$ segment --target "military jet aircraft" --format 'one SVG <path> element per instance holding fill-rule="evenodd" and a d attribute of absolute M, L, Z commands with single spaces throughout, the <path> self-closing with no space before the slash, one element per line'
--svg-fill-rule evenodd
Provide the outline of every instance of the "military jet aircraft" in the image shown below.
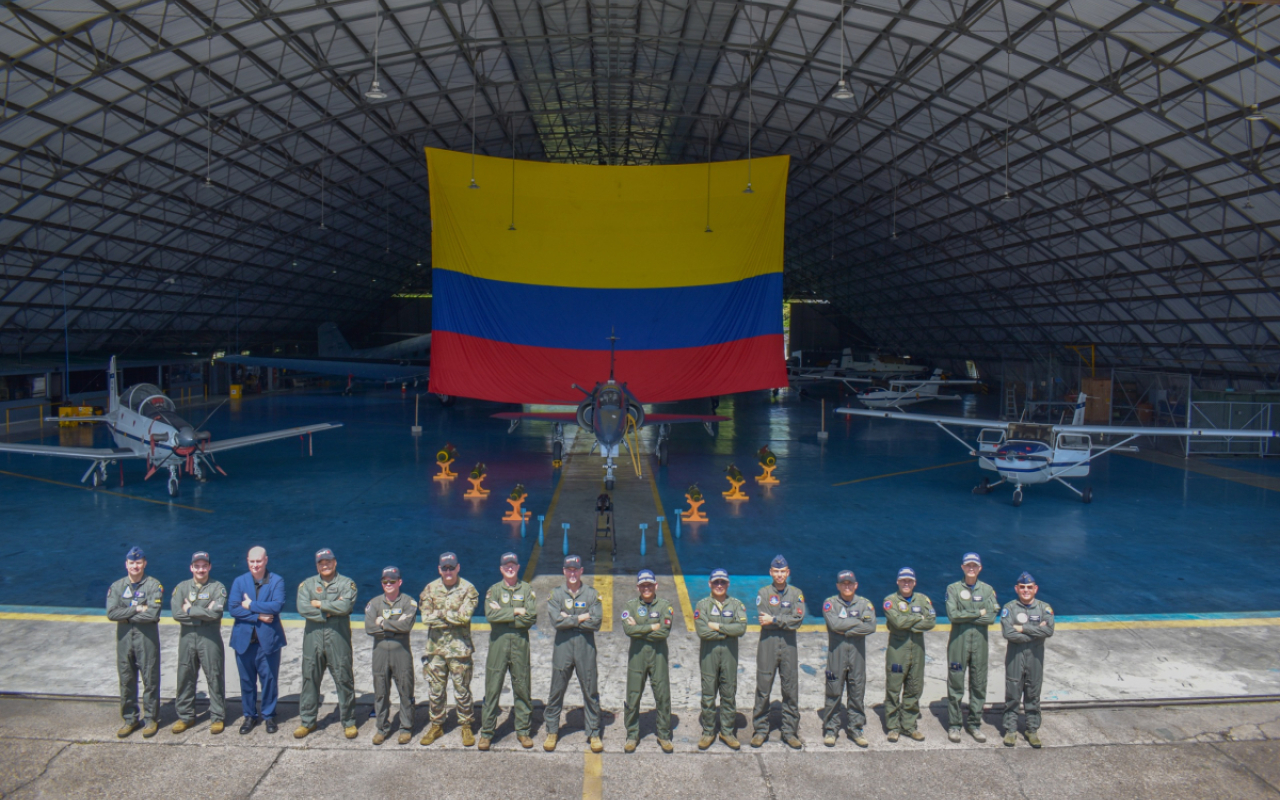
<path fill-rule="evenodd" d="M 176 497 L 179 489 L 179 473 L 184 471 L 202 482 L 206 480 L 204 466 L 226 474 L 216 463 L 213 454 L 247 446 L 342 427 L 341 423 L 322 423 L 215 441 L 208 431 L 201 431 L 178 415 L 173 401 L 157 386 L 144 383 L 127 388 L 119 397 L 116 393 L 116 359 L 112 356 L 108 372 L 108 409 L 104 415 L 89 417 L 51 417 L 46 421 L 100 423 L 108 425 L 117 446 L 112 448 L 72 447 L 0 443 L 0 452 L 40 455 L 86 460 L 93 462 L 81 478 L 81 483 L 91 480 L 94 487 L 102 486 L 107 480 L 107 465 L 129 459 L 146 459 L 148 480 L 158 469 L 168 469 L 168 493 Z"/>
<path fill-rule="evenodd" d="M 372 348 L 353 349 L 333 322 L 321 324 L 317 331 L 318 357 L 287 357 L 230 355 L 219 359 L 228 363 L 249 366 L 258 366 L 349 377 L 349 381 L 355 379 L 377 380 L 387 383 L 427 380 L 429 372 L 431 334 L 414 335 L 404 340 Z M 440 395 L 442 405 L 451 405 L 457 399 Z"/>
<path fill-rule="evenodd" d="M 616 337 L 611 335 L 610 374 L 606 382 L 596 384 L 589 392 L 576 384 L 572 387 L 585 395 L 575 412 L 505 412 L 491 415 L 496 418 L 511 421 L 511 432 L 525 419 L 554 422 L 552 454 L 554 466 L 560 466 L 563 457 L 564 425 L 575 424 L 592 432 L 596 440 L 593 451 L 598 447 L 605 460 L 605 489 L 612 490 L 614 486 L 614 458 L 619 455 L 621 445 L 627 442 L 627 436 L 646 426 L 658 425 L 657 453 L 660 464 L 664 466 L 668 463 L 668 441 L 671 424 L 702 423 L 710 436 L 715 436 L 717 422 L 728 421 L 728 417 L 712 415 L 646 413 L 640 400 L 629 391 L 625 382 L 620 384 L 615 380 L 614 365 Z"/>
<path fill-rule="evenodd" d="M 1104 426 L 1083 424 L 1086 395 L 1080 392 L 1071 424 L 1043 424 L 935 416 L 877 410 L 842 408 L 835 411 L 840 414 L 935 424 L 967 449 L 971 456 L 978 456 L 981 469 L 996 472 L 1001 479 L 993 484 L 986 478 L 973 490 L 973 494 L 986 494 L 1005 482 L 1014 484 L 1013 506 L 1022 504 L 1024 486 L 1056 481 L 1071 490 L 1086 504 L 1092 501 L 1092 489 L 1088 486 L 1078 490 L 1063 478 L 1088 476 L 1093 461 L 1141 437 L 1156 436 L 1245 438 L 1273 438 L 1280 435 L 1278 431 L 1237 429 Z M 980 428 L 976 444 L 972 446 L 950 429 L 952 427 Z M 1091 439 L 1095 436 L 1119 437 L 1117 441 L 1095 445 Z"/>

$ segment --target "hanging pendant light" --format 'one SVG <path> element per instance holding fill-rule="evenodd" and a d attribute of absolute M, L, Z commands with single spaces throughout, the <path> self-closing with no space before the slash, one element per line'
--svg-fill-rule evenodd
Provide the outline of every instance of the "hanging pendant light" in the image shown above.
<path fill-rule="evenodd" d="M 833 98 L 838 100 L 845 101 L 854 99 L 855 95 L 847 88 L 846 82 L 843 78 L 838 81 L 837 86 L 832 95 Z"/>
<path fill-rule="evenodd" d="M 846 101 L 854 99 L 854 95 L 848 88 L 844 75 L 845 75 L 844 58 L 846 43 L 843 25 L 843 18 L 845 14 L 845 6 L 842 0 L 841 10 L 839 21 L 841 34 L 840 43 L 840 76 L 836 88 L 831 96 L 836 100 Z"/>
<path fill-rule="evenodd" d="M 381 17 L 380 12 L 377 16 L 377 23 L 373 50 L 374 64 L 374 77 L 369 90 L 364 93 L 365 98 L 372 101 L 379 101 L 387 98 L 387 94 L 381 90 L 378 78 L 378 41 L 380 37 Z"/>

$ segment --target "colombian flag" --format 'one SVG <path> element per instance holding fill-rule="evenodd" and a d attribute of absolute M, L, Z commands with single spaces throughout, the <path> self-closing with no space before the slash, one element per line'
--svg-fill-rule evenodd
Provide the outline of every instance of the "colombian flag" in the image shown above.
<path fill-rule="evenodd" d="M 662 402 L 786 386 L 782 331 L 782 271 L 788 156 L 711 164 L 659 166 L 566 165 L 486 157 L 427 148 L 432 227 L 433 325 L 430 392 L 514 403 L 565 403 L 582 399 L 573 383 L 588 389 L 609 377 L 610 336 L 616 336 L 616 376 L 643 402 Z"/>

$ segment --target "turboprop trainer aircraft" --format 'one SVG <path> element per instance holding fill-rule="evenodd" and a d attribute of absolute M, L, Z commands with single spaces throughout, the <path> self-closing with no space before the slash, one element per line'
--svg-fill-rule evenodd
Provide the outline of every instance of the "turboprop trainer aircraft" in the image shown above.
<path fill-rule="evenodd" d="M 118 398 L 116 392 L 116 359 L 112 356 L 108 373 L 108 411 L 99 417 L 51 417 L 46 421 L 104 423 L 110 429 L 116 444 L 114 448 L 72 447 L 0 443 L 0 452 L 74 458 L 93 462 L 82 477 L 81 483 L 91 480 L 94 487 L 106 483 L 108 464 L 127 459 L 146 459 L 148 480 L 158 469 L 168 469 L 168 492 L 172 497 L 178 494 L 180 470 L 194 476 L 199 481 L 206 480 L 203 466 L 227 474 L 216 464 L 213 454 L 246 446 L 342 427 L 341 423 L 324 423 L 279 430 L 213 442 L 210 433 L 192 425 L 177 414 L 174 402 L 155 385 L 144 383 L 129 387 Z"/>
<path fill-rule="evenodd" d="M 605 459 L 605 489 L 614 489 L 614 458 L 618 456 L 620 445 L 626 443 L 633 454 L 637 453 L 639 428 L 658 424 L 657 456 L 661 465 L 667 465 L 670 425 L 682 423 L 702 423 L 710 435 L 715 435 L 714 424 L 730 418 L 716 415 L 664 414 L 646 414 L 641 401 L 628 390 L 626 383 L 616 383 L 614 372 L 614 348 L 618 337 L 611 335 L 610 372 L 607 382 L 596 384 L 590 392 L 573 383 L 573 387 L 586 396 L 575 412 L 508 412 L 493 414 L 494 418 L 510 420 L 512 432 L 522 420 L 553 421 L 553 464 L 558 467 L 562 462 L 565 424 L 576 424 L 591 431 L 597 440 L 593 450 L 598 446 Z"/>
<path fill-rule="evenodd" d="M 969 385 L 980 383 L 978 380 L 966 379 L 955 380 L 942 378 L 942 369 L 935 369 L 930 379 L 897 379 L 890 381 L 887 387 L 872 387 L 855 393 L 858 401 L 868 408 L 900 408 L 904 406 L 935 400 L 961 400 L 961 395 L 942 395 L 938 393 L 940 386 Z"/>
<path fill-rule="evenodd" d="M 388 383 L 424 380 L 428 379 L 431 334 L 416 335 L 401 341 L 373 348 L 353 349 L 340 332 L 336 324 L 331 322 L 320 325 L 317 331 L 318 357 L 287 357 L 230 355 L 219 360 L 234 364 L 286 369 L 370 380 L 378 380 Z M 452 398 L 440 397 L 442 404 L 452 405 Z"/>
<path fill-rule="evenodd" d="M 1199 428 L 1092 426 L 1083 424 L 1086 394 L 1080 393 L 1071 424 L 1039 424 L 925 415 L 864 409 L 841 408 L 835 411 L 841 414 L 929 423 L 936 425 L 976 456 L 982 469 L 996 472 L 1001 479 L 993 484 L 986 478 L 973 490 L 973 494 L 986 494 L 1005 482 L 1014 484 L 1013 505 L 1021 505 L 1024 486 L 1055 481 L 1065 486 L 1087 503 L 1092 501 L 1091 486 L 1080 491 L 1063 478 L 1088 476 L 1092 461 L 1141 437 L 1158 436 L 1244 438 L 1272 438 L 1280 435 L 1278 431 Z M 976 443 L 973 447 L 952 431 L 951 427 L 981 428 Z M 1119 436 L 1119 441 L 1097 445 L 1092 442 L 1092 436 Z"/>

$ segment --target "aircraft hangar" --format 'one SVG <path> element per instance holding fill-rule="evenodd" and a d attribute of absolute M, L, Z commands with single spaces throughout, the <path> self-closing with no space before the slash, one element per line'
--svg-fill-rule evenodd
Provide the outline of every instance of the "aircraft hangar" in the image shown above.
<path fill-rule="evenodd" d="M 883 794 L 923 778 L 922 791 L 1060 797 L 1280 797 L 1280 8 L 1271 0 L 15 0 L 0 8 L 0 738 L 16 750 L 0 796 L 131 792 L 137 776 L 208 775 L 204 790 L 232 796 L 295 794 L 306 780 L 317 797 L 471 780 L 479 790 L 612 796 L 650 780 L 657 794 L 700 796 L 724 784 L 757 795 Z M 482 597 L 513 552 L 542 603 L 530 633 L 533 736 L 547 729 L 557 610 L 545 607 L 564 562 L 582 556 L 604 621 L 597 636 L 604 753 L 596 753 L 572 682 L 559 747 L 525 753 L 517 718 L 493 735 L 489 765 L 461 741 L 457 708 L 429 747 L 428 678 L 420 673 L 413 744 L 381 746 L 372 762 L 373 655 L 361 631 L 389 564 L 414 599 L 453 554 Z M 282 726 L 272 740 L 260 729 L 210 739 L 207 683 L 200 678 L 196 724 L 168 733 L 185 712 L 177 701 L 181 633 L 166 596 L 158 625 L 161 739 L 117 738 L 116 624 L 102 607 L 131 547 L 146 551 L 147 572 L 172 590 L 203 551 L 230 586 L 252 547 L 265 547 L 290 593 L 280 620 L 289 641 L 279 670 Z M 987 632 L 990 674 L 980 716 L 991 740 L 954 736 L 950 651 L 962 556 L 980 554 L 982 575 L 1003 605 L 1032 574 L 1058 631 L 1044 646 L 1044 751 L 1003 743 L 1006 640 L 999 620 Z M 766 655 L 758 594 L 781 555 L 802 595 L 792 645 L 797 700 L 766 706 L 764 747 L 701 753 L 699 602 L 715 569 L 731 575 L 730 596 L 746 601 L 735 718 L 745 746 L 758 725 L 754 661 Z M 328 547 L 353 585 L 354 740 L 332 678 L 323 678 L 320 729 L 300 742 L 287 734 L 305 709 L 308 623 L 294 591 Z M 669 604 L 672 735 L 646 693 L 639 751 L 625 755 L 629 636 L 637 572 L 650 569 Z M 867 746 L 829 734 L 837 572 L 856 571 L 859 594 L 880 614 L 865 642 Z M 895 645 L 886 632 L 900 569 L 916 574 L 938 624 L 925 635 L 919 742 L 889 740 Z M 473 615 L 477 734 L 492 623 L 483 604 Z M 238 726 L 243 697 L 226 651 L 227 725 Z M 425 620 L 410 633 L 415 665 L 431 644 Z M 804 741 L 790 753 L 788 702 Z"/>

